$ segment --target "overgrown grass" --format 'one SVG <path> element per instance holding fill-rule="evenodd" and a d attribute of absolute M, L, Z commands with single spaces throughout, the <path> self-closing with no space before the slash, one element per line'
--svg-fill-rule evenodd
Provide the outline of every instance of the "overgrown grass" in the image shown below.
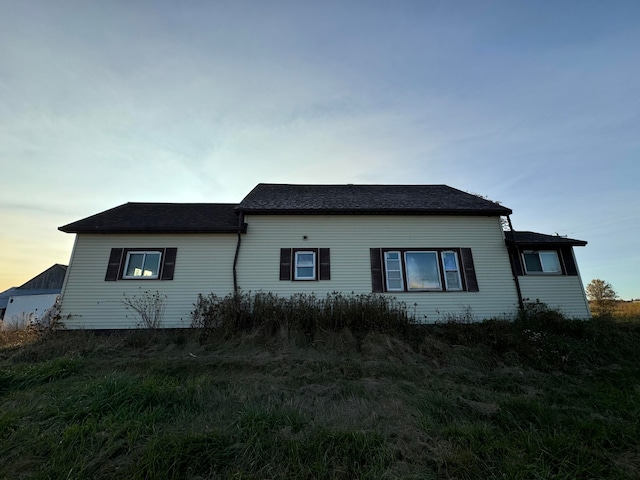
<path fill-rule="evenodd" d="M 395 333 L 404 332 L 415 323 L 415 316 L 408 312 L 405 304 L 392 298 L 374 294 L 357 294 L 345 295 L 336 291 L 322 298 L 312 294 L 296 294 L 290 297 L 281 297 L 269 292 L 237 292 L 221 298 L 212 293 L 206 296 L 200 294 L 192 312 L 192 326 L 201 329 L 205 336 L 215 335 L 227 337 L 245 332 L 259 331 L 268 335 L 272 335 L 278 332 L 294 332 L 304 335 L 311 341 L 318 331 L 338 332 L 347 329 L 356 334 L 372 332 Z"/>
<path fill-rule="evenodd" d="M 628 479 L 640 478 L 640 320 L 618 323 L 614 318 L 575 322 L 538 305 L 513 322 L 498 320 L 468 325 L 453 321 L 431 326 L 402 325 L 400 331 L 378 330 L 355 333 L 343 323 L 330 330 L 315 329 L 311 340 L 298 341 L 296 328 L 251 330 L 203 340 L 197 331 L 139 333 L 99 337 L 87 332 L 56 332 L 19 346 L 0 348 L 0 478 L 83 479 L 346 478 L 572 479 L 577 478 Z"/>

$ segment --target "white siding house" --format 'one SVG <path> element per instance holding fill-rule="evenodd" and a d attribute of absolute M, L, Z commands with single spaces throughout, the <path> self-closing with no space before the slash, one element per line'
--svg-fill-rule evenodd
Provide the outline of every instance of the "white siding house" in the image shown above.
<path fill-rule="evenodd" d="M 512 316 L 526 299 L 537 299 L 576 317 L 589 317 L 588 307 L 571 248 L 587 242 L 539 234 L 502 232 L 500 217 L 512 213 L 508 208 L 444 185 L 292 185 L 260 184 L 239 204 L 165 204 L 129 203 L 59 228 L 77 236 L 61 300 L 62 319 L 67 328 L 120 329 L 141 327 L 141 318 L 122 301 L 151 293 L 165 298 L 164 327 L 181 328 L 190 326 L 190 313 L 199 293 L 222 296 L 237 291 L 251 292 L 266 291 L 285 296 L 300 293 L 382 294 L 403 303 L 422 323 L 454 319 L 469 320 Z"/>

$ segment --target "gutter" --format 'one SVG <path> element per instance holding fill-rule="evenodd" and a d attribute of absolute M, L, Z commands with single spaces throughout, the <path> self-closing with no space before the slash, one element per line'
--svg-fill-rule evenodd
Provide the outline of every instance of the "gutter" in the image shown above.
<path fill-rule="evenodd" d="M 512 261 L 510 254 L 509 257 L 513 276 L 518 298 L 518 304 L 520 312 L 524 312 L 524 303 L 520 284 L 515 266 Z M 513 232 L 515 239 L 515 231 L 513 228 L 511 220 L 509 215 L 506 216 L 510 231 Z M 517 252 L 517 246 L 516 248 L 516 254 Z M 515 241 L 514 246 L 515 248 Z"/>

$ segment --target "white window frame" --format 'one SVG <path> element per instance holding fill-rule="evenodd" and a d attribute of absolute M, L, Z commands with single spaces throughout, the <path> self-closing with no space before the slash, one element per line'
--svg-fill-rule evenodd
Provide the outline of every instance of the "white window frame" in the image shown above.
<path fill-rule="evenodd" d="M 145 251 L 135 250 L 131 250 L 127 252 L 126 260 L 122 276 L 123 279 L 148 280 L 153 280 L 159 278 L 162 261 L 162 252 L 157 250 L 149 250 Z M 158 259 L 157 274 L 155 275 L 143 276 L 145 275 L 127 275 L 126 273 L 128 270 L 130 260 L 132 255 L 139 255 L 140 253 L 144 255 L 142 264 L 144 268 L 144 265 L 147 254 L 158 254 Z"/>
<path fill-rule="evenodd" d="M 317 278 L 317 252 L 313 250 L 300 250 L 294 252 L 294 280 L 311 281 L 315 281 Z M 300 276 L 298 273 L 298 267 L 299 269 L 298 261 L 299 255 L 312 255 L 313 262 L 312 265 L 312 276 Z M 302 268 L 309 268 L 309 266 L 303 266 Z"/>
<path fill-rule="evenodd" d="M 522 261 L 524 269 L 526 274 L 533 275 L 561 275 L 563 274 L 561 262 L 560 257 L 557 250 L 526 250 L 522 252 Z M 559 270 L 557 271 L 545 271 L 545 266 L 542 260 L 541 254 L 548 254 L 550 253 L 555 255 L 558 264 Z M 537 254 L 542 270 L 540 271 L 528 271 L 527 264 L 525 258 L 525 254 L 529 255 L 532 254 Z"/>
<path fill-rule="evenodd" d="M 451 250 L 445 250 L 440 252 L 440 262 L 442 266 L 445 283 L 445 287 L 447 291 L 462 291 L 463 289 L 461 274 L 460 269 L 459 258 L 458 252 Z M 448 281 L 447 272 L 453 272 L 456 271 L 459 288 L 450 287 Z M 446 264 L 444 258 L 445 254 L 453 254 L 456 266 L 456 270 L 447 269 Z"/>
<path fill-rule="evenodd" d="M 385 275 L 386 291 L 405 291 L 404 278 L 404 264 L 402 258 L 403 257 L 402 252 L 398 251 L 384 251 Z M 399 271 L 400 275 L 400 288 L 391 288 L 389 285 L 389 271 Z M 399 264 L 399 270 L 390 270 L 388 264 L 388 254 L 397 254 L 398 258 L 397 260 Z"/>

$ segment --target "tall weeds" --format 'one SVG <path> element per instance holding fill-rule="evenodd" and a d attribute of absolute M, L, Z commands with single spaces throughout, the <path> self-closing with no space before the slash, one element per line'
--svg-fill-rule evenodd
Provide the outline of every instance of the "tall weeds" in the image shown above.
<path fill-rule="evenodd" d="M 205 336 L 220 332 L 225 336 L 257 330 L 271 335 L 277 332 L 301 333 L 311 340 L 317 331 L 329 331 L 336 332 L 348 329 L 355 333 L 363 333 L 374 332 L 403 334 L 415 321 L 415 316 L 408 311 L 405 304 L 394 299 L 374 294 L 346 295 L 336 292 L 320 298 L 313 294 L 296 294 L 290 297 L 281 297 L 269 292 L 242 292 L 228 295 L 221 298 L 212 293 L 206 296 L 200 294 L 191 314 L 192 321 L 191 327 L 202 328 Z"/>

